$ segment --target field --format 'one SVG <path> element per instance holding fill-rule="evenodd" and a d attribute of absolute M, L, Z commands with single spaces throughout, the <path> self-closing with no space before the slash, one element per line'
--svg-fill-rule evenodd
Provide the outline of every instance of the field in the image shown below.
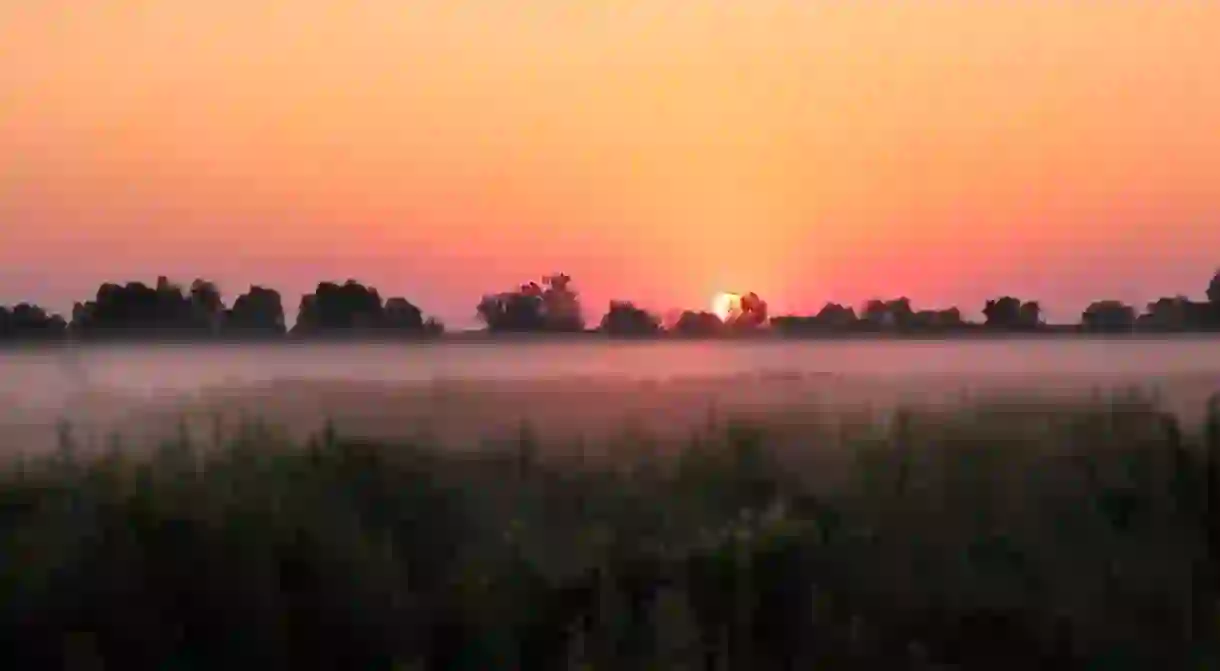
<path fill-rule="evenodd" d="M 1220 410 L 1216 401 L 1185 419 L 1142 395 L 1132 393 L 1074 399 L 975 399 L 952 406 L 925 403 L 880 415 L 834 410 L 790 422 L 755 414 L 710 414 L 699 428 L 668 432 L 629 427 L 600 442 L 524 423 L 475 449 L 457 450 L 428 438 L 371 437 L 316 418 L 314 435 L 255 421 L 202 433 L 187 427 L 149 452 L 115 440 L 86 447 L 65 425 L 53 452 L 6 447 L 11 460 L 0 481 L 0 657 L 8 668 L 344 668 L 393 669 L 1220 668 L 1217 468 L 1220 463 Z"/>

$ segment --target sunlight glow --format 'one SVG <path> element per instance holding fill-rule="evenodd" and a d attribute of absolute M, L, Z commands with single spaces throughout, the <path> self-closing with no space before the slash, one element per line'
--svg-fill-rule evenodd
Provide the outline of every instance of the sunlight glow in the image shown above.
<path fill-rule="evenodd" d="M 738 294 L 722 292 L 714 296 L 712 303 L 712 311 L 721 321 L 726 321 L 733 312 L 739 307 L 741 298 Z"/>

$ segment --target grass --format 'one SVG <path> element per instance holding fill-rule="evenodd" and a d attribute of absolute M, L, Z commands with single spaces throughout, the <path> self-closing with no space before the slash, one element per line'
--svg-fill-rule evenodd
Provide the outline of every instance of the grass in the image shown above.
<path fill-rule="evenodd" d="M 1203 426 L 1186 426 L 1145 398 L 1124 395 L 1055 406 L 985 402 L 949 411 L 901 411 L 884 423 L 849 417 L 808 426 L 805 444 L 773 440 L 767 426 L 720 421 L 675 450 L 637 439 L 615 449 L 612 463 L 542 446 L 526 429 L 515 442 L 475 453 L 347 440 L 330 430 L 299 446 L 258 424 L 200 445 L 186 435 L 140 457 L 116 443 L 103 456 L 79 456 L 65 430 L 58 456 L 27 460 L 0 474 L 0 661 L 7 668 L 684 669 L 934 669 L 1218 668 L 1220 407 L 1213 401 Z"/>

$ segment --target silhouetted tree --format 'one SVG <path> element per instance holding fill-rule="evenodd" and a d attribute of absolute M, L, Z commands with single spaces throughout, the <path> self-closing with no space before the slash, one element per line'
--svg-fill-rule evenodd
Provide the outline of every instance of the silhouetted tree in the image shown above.
<path fill-rule="evenodd" d="M 314 333 L 321 330 L 321 317 L 318 307 L 318 302 L 316 294 L 310 293 L 302 296 L 299 302 L 296 321 L 292 329 L 293 333 Z"/>
<path fill-rule="evenodd" d="M 997 300 L 987 300 L 983 312 L 988 327 L 1009 328 L 1018 323 L 1021 304 L 1020 300 L 1012 297 L 1005 296 Z"/>
<path fill-rule="evenodd" d="M 716 335 L 723 330 L 724 324 L 718 316 L 713 313 L 701 311 L 688 311 L 682 312 L 673 329 L 676 334 L 687 336 L 705 336 Z"/>
<path fill-rule="evenodd" d="M 424 335 L 431 336 L 438 336 L 443 335 L 446 329 L 442 321 L 432 316 L 430 316 L 424 320 L 423 329 Z"/>
<path fill-rule="evenodd" d="M 59 315 L 51 314 L 39 306 L 27 303 L 20 303 L 10 308 L 0 306 L 0 340 L 54 340 L 64 338 L 67 328 L 66 322 Z"/>
<path fill-rule="evenodd" d="M 156 291 L 140 282 L 130 282 L 123 286 L 106 282 L 97 290 L 95 306 L 88 313 L 93 318 L 90 326 L 99 330 L 112 331 L 129 331 L 151 328 L 156 325 L 158 295 Z"/>
<path fill-rule="evenodd" d="M 921 310 L 916 312 L 909 318 L 908 329 L 917 331 L 940 332 L 949 331 L 962 328 L 965 324 L 961 316 L 960 310 L 956 307 L 942 310 Z"/>
<path fill-rule="evenodd" d="M 987 300 L 983 312 L 986 319 L 986 326 L 993 329 L 1016 330 L 1032 330 L 1038 328 L 1041 323 L 1041 310 L 1040 305 L 1037 301 L 1023 302 L 1016 298 L 1009 296 L 1005 296 L 996 300 Z"/>
<path fill-rule="evenodd" d="M 98 288 L 94 301 L 74 304 L 71 329 L 79 335 L 172 336 L 178 337 L 210 330 L 211 324 L 197 311 L 202 308 L 212 309 L 212 300 L 219 301 L 218 291 L 213 297 L 209 292 L 215 290 L 210 284 L 199 280 L 199 293 L 188 298 L 179 287 L 161 275 L 154 288 L 139 282 L 129 282 L 123 285 L 106 282 Z"/>
<path fill-rule="evenodd" d="M 1020 319 L 1021 309 L 1021 301 L 1010 296 L 995 300 L 988 300 L 983 309 L 983 317 L 987 317 L 987 326 L 997 328 L 1010 328 Z"/>
<path fill-rule="evenodd" d="M 1085 331 L 1094 332 L 1121 332 L 1133 330 L 1136 319 L 1136 312 L 1134 308 L 1115 300 L 1103 300 L 1092 303 L 1082 314 L 1081 325 Z"/>
<path fill-rule="evenodd" d="M 942 310 L 930 310 L 912 311 L 910 299 L 904 297 L 892 300 L 873 299 L 866 303 L 859 319 L 852 308 L 828 302 L 815 317 L 784 316 L 772 320 L 773 326 L 782 332 L 789 333 L 824 331 L 846 331 L 860 329 L 871 331 L 890 330 L 912 332 L 940 332 L 964 328 L 967 324 L 956 307 Z"/>
<path fill-rule="evenodd" d="M 643 335 L 652 335 L 658 333 L 660 329 L 659 319 L 645 310 L 637 307 L 630 301 L 619 301 L 611 300 L 608 310 L 601 320 L 599 330 L 612 335 L 636 336 Z"/>
<path fill-rule="evenodd" d="M 214 334 L 222 330 L 225 317 L 225 307 L 220 291 L 214 283 L 201 279 L 197 279 L 191 284 L 189 296 L 191 319 L 199 330 Z"/>
<path fill-rule="evenodd" d="M 860 321 L 871 330 L 878 330 L 886 328 L 892 325 L 892 318 L 886 302 L 879 299 L 870 299 L 865 305 L 861 314 Z"/>
<path fill-rule="evenodd" d="M 548 330 L 567 332 L 575 332 L 584 330 L 584 322 L 581 305 L 577 294 L 571 287 L 571 279 L 568 275 L 560 273 L 544 278 L 545 289 L 543 293 L 544 314 Z"/>
<path fill-rule="evenodd" d="M 71 320 L 69 326 L 69 331 L 75 335 L 87 335 L 90 330 L 94 328 L 96 321 L 96 301 L 87 301 L 83 303 L 79 302 L 74 302 L 71 314 Z"/>
<path fill-rule="evenodd" d="M 1022 303 L 1018 313 L 1018 320 L 1017 327 L 1026 330 L 1031 330 L 1039 328 L 1042 324 L 1042 310 L 1039 301 L 1030 301 Z"/>
<path fill-rule="evenodd" d="M 961 328 L 967 325 L 966 321 L 963 318 L 960 309 L 956 307 L 940 310 L 938 319 L 941 326 L 953 329 L 957 328 Z"/>
<path fill-rule="evenodd" d="M 939 330 L 939 312 L 935 310 L 917 310 L 911 315 L 908 327 L 909 330 L 921 332 Z"/>
<path fill-rule="evenodd" d="M 544 277 L 541 285 L 535 282 L 524 284 L 516 291 L 484 296 L 477 308 L 478 315 L 491 332 L 536 332 L 541 331 L 564 332 L 578 332 L 584 329 L 581 305 L 577 294 L 571 287 L 571 278 L 563 273 Z"/>
<path fill-rule="evenodd" d="M 391 297 L 383 302 L 377 289 L 350 279 L 341 285 L 331 282 L 320 282 L 313 293 L 304 295 L 299 303 L 297 321 L 292 332 L 304 335 L 349 335 L 374 333 L 416 336 L 443 332 L 443 326 L 436 320 L 425 321 L 422 310 L 404 297 Z"/>
<path fill-rule="evenodd" d="M 541 297 L 523 290 L 484 296 L 477 308 L 478 314 L 491 332 L 532 332 L 544 330 L 545 322 Z"/>
<path fill-rule="evenodd" d="M 420 333 L 424 331 L 425 323 L 421 309 L 400 296 L 387 299 L 383 308 L 383 326 L 390 330 L 405 333 Z"/>
<path fill-rule="evenodd" d="M 893 325 L 897 330 L 908 330 L 913 320 L 914 312 L 912 308 L 910 299 L 905 297 L 901 297 L 896 299 L 888 301 L 886 307 Z"/>
<path fill-rule="evenodd" d="M 382 325 L 384 308 L 380 296 L 375 288 L 365 286 L 357 281 L 350 279 L 341 285 L 330 282 L 320 282 L 313 293 L 303 296 L 299 305 L 297 321 L 293 329 L 294 333 L 307 334 L 335 334 L 366 330 Z"/>
<path fill-rule="evenodd" d="M 1172 298 L 1164 297 L 1147 305 L 1145 314 L 1139 315 L 1136 322 L 1137 326 L 1142 330 L 1165 332 L 1179 332 L 1198 328 L 1202 304 L 1196 304 L 1184 296 L 1180 295 Z"/>
<path fill-rule="evenodd" d="M 772 318 L 770 322 L 773 328 L 782 333 L 789 334 L 794 334 L 823 331 L 845 331 L 853 328 L 857 323 L 856 313 L 851 307 L 829 302 L 814 316 L 803 316 L 789 315 Z"/>
<path fill-rule="evenodd" d="M 110 335 L 202 335 L 219 333 L 283 333 L 285 329 L 282 300 L 276 291 L 254 286 L 227 311 L 217 285 L 204 279 L 194 279 L 187 292 L 162 275 L 152 287 L 139 282 L 101 284 L 92 300 L 74 304 L 70 323 L 35 306 L 23 303 L 12 308 L 0 308 L 0 338 L 70 331 L 79 336 Z M 913 311 L 909 298 L 868 300 L 858 317 L 852 308 L 828 302 L 816 316 L 783 316 L 769 319 L 767 302 L 753 292 L 742 295 L 723 322 L 712 313 L 687 311 L 666 318 L 674 333 L 704 335 L 771 324 L 781 332 L 847 329 L 941 331 L 968 327 L 958 309 Z M 320 282 L 313 293 L 301 297 L 295 331 L 306 333 L 353 333 L 371 331 L 439 335 L 445 327 L 404 298 L 393 297 L 383 303 L 377 290 L 350 279 L 344 283 Z M 484 296 L 476 310 L 491 331 L 536 331 L 571 332 L 584 330 L 583 310 L 569 275 L 558 273 L 520 286 L 517 290 Z M 1150 302 L 1144 315 L 1116 301 L 1096 301 L 1081 314 L 1081 329 L 1091 331 L 1123 331 L 1128 330 L 1183 331 L 1220 329 L 1220 272 L 1216 270 L 1206 290 L 1207 302 L 1196 302 L 1180 296 Z M 1006 296 L 985 302 L 986 327 L 1001 330 L 1033 330 L 1042 327 L 1042 312 L 1039 303 Z M 612 301 L 599 329 L 613 334 L 649 334 L 662 330 L 657 317 L 627 302 Z"/>
<path fill-rule="evenodd" d="M 247 293 L 241 294 L 235 301 L 232 308 L 227 311 L 224 320 L 224 327 L 227 333 L 240 336 L 281 335 L 286 332 L 285 316 L 281 295 L 275 290 L 256 285 L 252 285 Z"/>
<path fill-rule="evenodd" d="M 1207 303 L 1199 304 L 1197 313 L 1198 321 L 1198 328 L 1202 330 L 1220 330 L 1220 269 L 1217 270 L 1212 277 L 1206 290 Z"/>
<path fill-rule="evenodd" d="M 823 327 L 835 330 L 844 330 L 853 327 L 857 321 L 857 317 L 853 308 L 835 303 L 826 303 L 814 318 L 817 325 Z"/>
<path fill-rule="evenodd" d="M 862 326 L 870 330 L 906 330 L 911 326 L 913 314 L 909 298 L 904 297 L 887 301 L 879 299 L 869 300 L 865 305 L 860 321 Z"/>
<path fill-rule="evenodd" d="M 813 332 L 825 328 L 819 326 L 814 316 L 794 315 L 778 315 L 770 319 L 770 323 L 771 327 L 774 331 L 783 335 L 794 335 Z"/>
<path fill-rule="evenodd" d="M 193 319 L 191 301 L 184 293 L 182 287 L 172 282 L 166 276 L 158 276 L 156 290 L 156 320 L 158 325 L 167 330 L 178 331 L 185 331 L 203 325 L 194 323 Z"/>

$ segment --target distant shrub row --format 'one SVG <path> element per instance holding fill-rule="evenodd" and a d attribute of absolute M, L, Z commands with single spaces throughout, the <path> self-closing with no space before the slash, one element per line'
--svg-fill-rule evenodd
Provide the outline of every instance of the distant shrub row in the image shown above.
<path fill-rule="evenodd" d="M 342 284 L 323 282 L 300 300 L 294 326 L 288 330 L 281 295 L 275 290 L 254 285 L 227 307 L 214 283 L 196 279 L 186 291 L 162 277 L 151 287 L 139 282 L 100 285 L 93 300 L 75 304 L 70 321 L 29 303 L 0 309 L 0 339 L 126 338 L 133 337 L 196 338 L 216 337 L 251 338 L 291 335 L 308 337 L 353 336 L 372 337 L 437 336 L 445 330 L 436 318 L 425 318 L 420 308 L 401 297 L 382 298 L 377 290 L 350 279 Z M 1083 311 L 1079 324 L 1047 326 L 1039 303 L 1006 296 L 985 302 L 982 323 L 967 322 L 959 309 L 915 310 L 908 298 L 868 301 L 858 313 L 853 307 L 829 303 L 815 315 L 769 317 L 767 303 L 753 292 L 741 295 L 724 318 L 710 312 L 686 310 L 668 321 L 627 301 L 613 301 L 594 330 L 621 336 L 679 335 L 706 336 L 755 332 L 767 326 L 782 334 L 898 332 L 903 333 L 958 333 L 971 331 L 1122 333 L 1220 331 L 1220 275 L 1218 271 L 1207 288 L 1207 302 L 1196 302 L 1182 296 L 1161 299 L 1149 304 L 1143 313 L 1116 300 L 1097 301 Z M 491 333 L 576 333 L 588 331 L 580 298 L 567 275 L 557 274 L 512 290 L 484 296 L 475 310 Z"/>

